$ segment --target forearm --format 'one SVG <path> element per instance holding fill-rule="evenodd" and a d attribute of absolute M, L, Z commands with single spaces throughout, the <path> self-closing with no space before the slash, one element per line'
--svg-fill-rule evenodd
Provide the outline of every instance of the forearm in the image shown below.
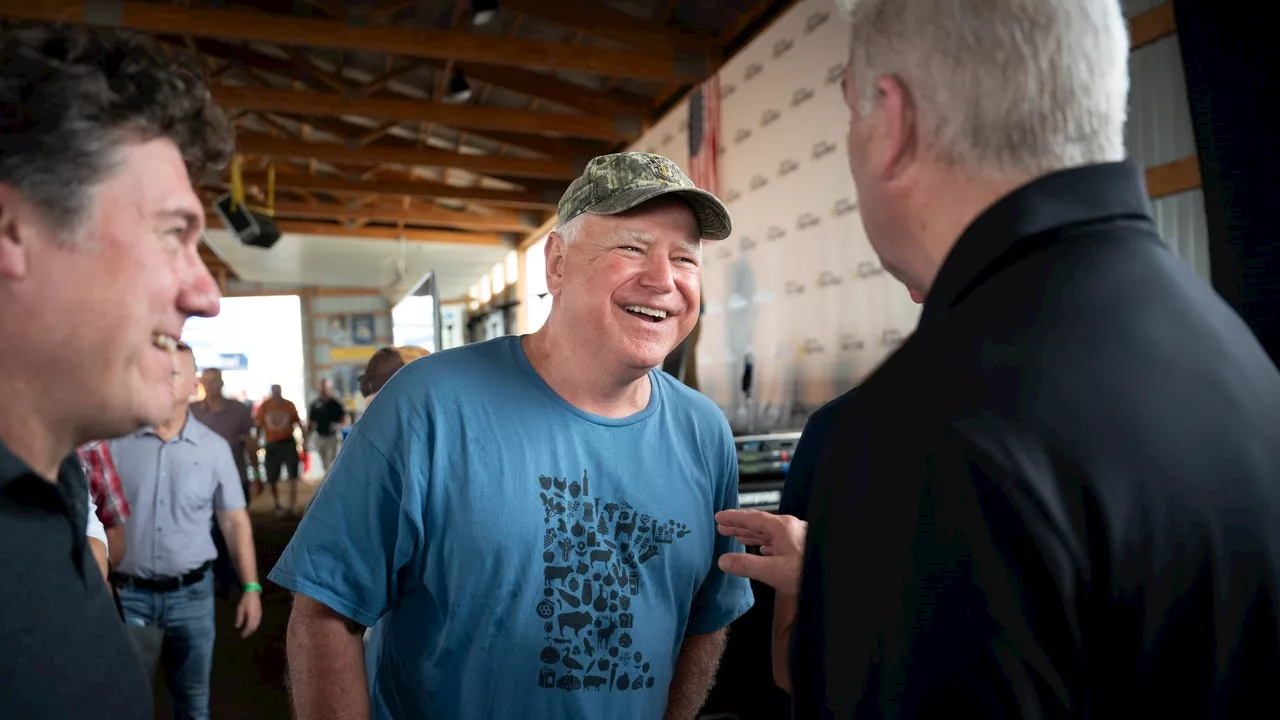
<path fill-rule="evenodd" d="M 104 529 L 108 539 L 108 559 L 111 568 L 119 568 L 125 557 L 127 548 L 126 541 L 126 535 L 124 525 L 118 525 Z"/>
<path fill-rule="evenodd" d="M 772 635 L 771 650 L 773 677 L 778 687 L 787 692 L 791 692 L 790 667 L 790 639 L 798 613 L 798 596 L 786 593 L 776 593 L 772 623 Z"/>
<path fill-rule="evenodd" d="M 87 538 L 89 547 L 92 555 L 100 571 L 105 583 L 108 579 L 109 574 L 108 559 L 108 550 L 106 545 L 100 540 L 93 537 Z"/>
<path fill-rule="evenodd" d="M 296 720 L 369 720 L 370 712 L 362 638 L 363 628 L 316 601 L 303 595 L 295 595 L 295 602 L 288 627 L 287 640 L 288 669 Z"/>
<path fill-rule="evenodd" d="M 231 561 L 237 572 L 242 583 L 258 583 L 258 577 L 255 550 L 253 540 L 251 522 L 246 510 L 242 508 L 228 513 L 218 519 L 219 524 L 227 543 Z"/>
<path fill-rule="evenodd" d="M 665 720 L 693 720 L 705 702 L 715 676 L 725 645 L 727 630 L 722 629 L 708 634 L 687 635 L 682 646 L 673 675 L 665 716 Z"/>

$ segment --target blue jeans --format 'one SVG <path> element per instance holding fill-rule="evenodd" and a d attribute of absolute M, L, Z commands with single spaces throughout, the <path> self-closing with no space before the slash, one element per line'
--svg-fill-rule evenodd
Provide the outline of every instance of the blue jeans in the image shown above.
<path fill-rule="evenodd" d="M 161 658 L 174 702 L 176 720 L 208 720 L 211 670 L 215 637 L 213 575 L 209 571 L 203 579 L 189 586 L 168 592 L 149 591 L 131 587 L 120 589 L 119 594 L 126 623 L 158 626 L 164 630 L 163 646 Z"/>

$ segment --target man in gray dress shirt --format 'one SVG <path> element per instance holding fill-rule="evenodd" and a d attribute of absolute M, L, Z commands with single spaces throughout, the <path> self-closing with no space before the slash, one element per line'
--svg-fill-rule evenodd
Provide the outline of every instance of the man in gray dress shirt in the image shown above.
<path fill-rule="evenodd" d="M 215 638 L 213 580 L 209 571 L 217 554 L 209 531 L 214 516 L 227 541 L 233 563 L 244 585 L 235 624 L 245 638 L 256 630 L 261 618 L 260 594 L 251 526 L 231 449 L 225 440 L 190 415 L 187 400 L 196 389 L 195 363 L 189 347 L 179 343 L 173 375 L 173 409 L 167 421 L 108 443 L 133 514 L 126 527 L 127 553 L 114 576 L 127 624 L 154 626 L 164 629 L 162 656 L 178 719 L 208 719 L 209 684 Z"/>

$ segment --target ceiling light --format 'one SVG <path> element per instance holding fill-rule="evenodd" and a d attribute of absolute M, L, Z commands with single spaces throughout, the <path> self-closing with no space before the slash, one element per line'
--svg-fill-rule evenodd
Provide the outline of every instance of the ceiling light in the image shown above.
<path fill-rule="evenodd" d="M 485 25 L 492 21 L 497 14 L 498 4 L 497 0 L 472 0 L 471 4 L 472 10 L 472 25 Z"/>
<path fill-rule="evenodd" d="M 449 103 L 465 103 L 473 96 L 472 88 L 462 72 L 455 69 L 450 79 L 446 93 L 443 100 Z"/>

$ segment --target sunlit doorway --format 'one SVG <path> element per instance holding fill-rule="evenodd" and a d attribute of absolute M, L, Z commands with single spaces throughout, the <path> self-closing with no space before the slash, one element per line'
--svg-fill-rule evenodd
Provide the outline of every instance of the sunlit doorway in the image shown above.
<path fill-rule="evenodd" d="M 222 299 L 221 312 L 214 318 L 191 318 L 186 325 L 182 338 L 192 347 L 199 368 L 222 368 L 226 396 L 256 405 L 269 395 L 271 384 L 281 384 L 284 397 L 293 402 L 305 416 L 307 405 L 301 300 L 295 295 L 231 297 Z"/>

